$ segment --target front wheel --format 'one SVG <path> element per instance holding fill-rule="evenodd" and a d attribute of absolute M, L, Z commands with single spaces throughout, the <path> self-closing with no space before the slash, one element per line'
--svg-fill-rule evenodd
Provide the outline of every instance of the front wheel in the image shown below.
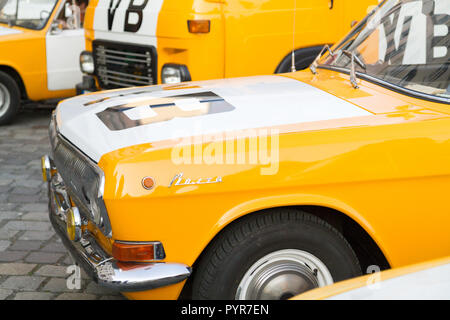
<path fill-rule="evenodd" d="M 334 282 L 361 275 L 361 271 L 357 257 L 348 243 L 336 229 L 318 217 L 295 209 L 273 209 L 266 212 L 245 217 L 225 230 L 208 248 L 198 264 L 193 276 L 193 299 L 283 300 L 312 289 L 328 285 Z"/>
<path fill-rule="evenodd" d="M 18 113 L 20 104 L 20 91 L 14 79 L 6 73 L 0 71 L 0 125 L 6 124 L 10 123 L 17 113 Z"/>

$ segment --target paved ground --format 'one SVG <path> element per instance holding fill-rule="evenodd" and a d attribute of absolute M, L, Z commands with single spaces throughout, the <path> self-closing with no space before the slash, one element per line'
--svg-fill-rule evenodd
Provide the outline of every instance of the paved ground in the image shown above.
<path fill-rule="evenodd" d="M 68 289 L 66 277 L 71 277 L 71 269 L 67 270 L 72 262 L 61 242 L 54 232 L 48 219 L 46 186 L 42 181 L 40 167 L 40 157 L 49 152 L 48 127 L 51 110 L 47 109 L 24 110 L 12 125 L 0 127 L 0 299 L 123 299 L 121 295 L 101 288 L 83 276 L 80 290 Z"/>

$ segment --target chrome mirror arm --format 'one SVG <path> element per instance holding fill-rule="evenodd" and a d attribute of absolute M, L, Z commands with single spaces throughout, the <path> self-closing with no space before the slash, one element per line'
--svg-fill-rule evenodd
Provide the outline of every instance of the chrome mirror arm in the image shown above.
<path fill-rule="evenodd" d="M 355 67 L 355 62 L 359 65 L 364 69 L 366 69 L 366 65 L 365 65 L 360 58 L 358 58 L 354 51 L 352 51 L 344 50 L 343 53 L 351 59 L 350 79 L 352 86 L 356 89 L 360 88 L 359 87 L 357 83 L 357 79 Z"/>
<path fill-rule="evenodd" d="M 331 56 L 333 56 L 335 55 L 331 49 L 328 45 L 325 45 L 321 50 L 319 54 L 317 56 L 313 62 L 310 66 L 309 68 L 314 75 L 318 74 L 317 73 L 317 65 L 320 58 L 326 49 L 328 51 Z"/>
<path fill-rule="evenodd" d="M 358 89 L 359 87 L 357 83 L 357 80 L 355 68 L 354 54 L 352 52 L 351 55 L 351 62 L 350 77 L 350 81 L 352 85 L 355 89 Z M 345 50 L 344 53 L 346 54 Z"/>

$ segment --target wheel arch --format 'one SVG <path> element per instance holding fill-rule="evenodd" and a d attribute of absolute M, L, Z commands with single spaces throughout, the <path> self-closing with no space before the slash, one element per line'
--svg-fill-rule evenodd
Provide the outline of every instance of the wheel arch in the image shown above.
<path fill-rule="evenodd" d="M 20 90 L 21 96 L 23 100 L 27 99 L 28 95 L 27 94 L 25 85 L 21 76 L 19 72 L 14 68 L 8 65 L 4 64 L 0 64 L 0 71 L 7 73 L 10 76 L 15 80 Z"/>
<path fill-rule="evenodd" d="M 310 57 L 315 58 L 325 44 L 320 44 L 322 45 L 316 45 L 305 47 L 295 49 L 294 53 L 295 55 L 296 62 L 297 62 L 303 57 Z M 283 58 L 279 63 L 276 68 L 274 74 L 280 73 L 289 72 L 291 64 L 292 55 L 292 51 L 289 51 Z M 306 62 L 306 66 L 305 68 L 310 64 Z M 301 69 L 297 70 L 298 71 Z"/>
<path fill-rule="evenodd" d="M 356 255 L 360 263 L 363 274 L 367 271 L 369 266 L 377 266 L 381 270 L 385 270 L 390 268 L 389 258 L 375 238 L 373 230 L 368 222 L 357 212 L 354 209 L 343 204 L 337 206 L 336 202 L 310 201 L 294 203 L 287 201 L 284 203 L 274 203 L 270 205 L 262 203 L 254 203 L 240 206 L 229 211 L 223 216 L 216 226 L 214 234 L 198 256 L 193 265 L 194 272 L 198 263 L 206 251 L 219 236 L 229 228 L 244 218 L 266 212 L 269 210 L 277 208 L 294 208 L 314 215 L 322 219 L 331 225 L 339 231 L 349 243 Z M 190 297 L 191 285 L 193 277 L 189 277 L 180 296 L 182 297 Z"/>

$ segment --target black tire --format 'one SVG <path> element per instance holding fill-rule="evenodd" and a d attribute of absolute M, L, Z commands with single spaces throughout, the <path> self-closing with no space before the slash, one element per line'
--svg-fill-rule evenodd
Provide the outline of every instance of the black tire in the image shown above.
<path fill-rule="evenodd" d="M 305 48 L 296 50 L 294 54 L 295 60 L 296 71 L 302 70 L 308 67 L 314 60 L 320 52 L 324 46 L 316 46 L 314 47 Z M 291 58 L 292 60 L 291 54 L 288 54 L 282 61 L 278 66 L 275 73 L 284 73 L 291 72 L 291 64 L 292 66 Z"/>
<path fill-rule="evenodd" d="M 0 115 L 0 125 L 4 125 L 10 123 L 14 118 L 18 112 L 20 107 L 20 90 L 15 80 L 11 76 L 4 72 L 0 71 L 0 96 Z"/>
<path fill-rule="evenodd" d="M 361 270 L 358 259 L 349 244 L 337 230 L 323 220 L 313 215 L 295 209 L 284 208 L 280 209 L 273 209 L 243 218 L 223 231 L 208 247 L 194 270 L 192 288 L 192 299 L 235 299 L 239 284 L 249 269 L 260 259 L 271 253 L 286 249 L 300 250 L 316 256 L 325 265 L 335 282 L 361 275 Z M 287 298 L 300 292 L 295 292 L 279 298 Z"/>

